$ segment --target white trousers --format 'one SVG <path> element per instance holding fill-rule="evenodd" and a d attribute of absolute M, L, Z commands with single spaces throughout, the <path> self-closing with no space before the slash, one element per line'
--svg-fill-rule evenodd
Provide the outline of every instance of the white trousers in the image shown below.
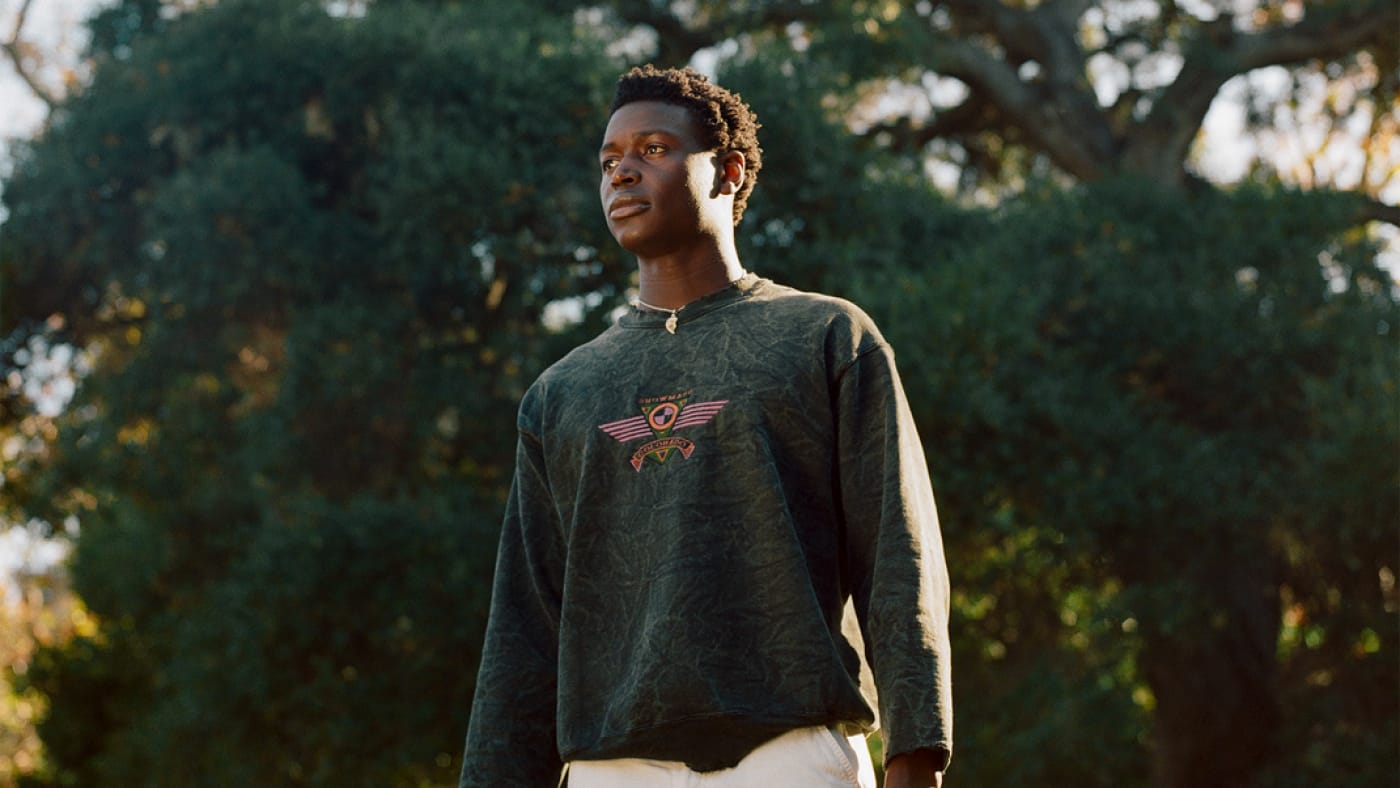
<path fill-rule="evenodd" d="M 597 761 L 574 761 L 569 764 L 569 788 L 875 788 L 877 782 L 864 735 L 847 737 L 830 727 L 806 727 L 787 732 L 757 747 L 733 768 L 704 773 L 692 771 L 680 762 L 632 758 Z"/>

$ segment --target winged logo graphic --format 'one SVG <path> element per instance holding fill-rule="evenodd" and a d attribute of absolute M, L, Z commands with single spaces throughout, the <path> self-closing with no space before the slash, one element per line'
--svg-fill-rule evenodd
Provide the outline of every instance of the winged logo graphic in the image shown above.
<path fill-rule="evenodd" d="M 688 460 L 695 447 L 694 442 L 672 434 L 677 430 L 706 424 L 727 404 L 728 400 L 691 402 L 691 391 L 639 400 L 641 415 L 599 425 L 599 429 L 624 444 L 642 438 L 652 438 L 636 450 L 630 459 L 630 464 L 639 473 L 647 457 L 652 457 L 660 464 L 666 462 L 674 450 Z"/>

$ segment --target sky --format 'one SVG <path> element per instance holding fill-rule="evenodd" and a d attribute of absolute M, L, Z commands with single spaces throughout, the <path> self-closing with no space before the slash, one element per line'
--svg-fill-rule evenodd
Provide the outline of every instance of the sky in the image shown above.
<path fill-rule="evenodd" d="M 63 84 L 65 70 L 75 70 L 87 40 L 84 20 L 110 0 L 31 0 L 22 31 L 22 40 L 33 43 L 36 49 L 44 54 L 47 63 L 38 76 L 43 85 L 59 87 Z M 8 172 L 10 139 L 29 137 L 41 127 L 47 113 L 45 104 L 36 98 L 16 72 L 9 58 L 0 58 L 0 173 Z M 0 35 L 7 41 L 11 38 L 23 0 L 0 0 Z"/>

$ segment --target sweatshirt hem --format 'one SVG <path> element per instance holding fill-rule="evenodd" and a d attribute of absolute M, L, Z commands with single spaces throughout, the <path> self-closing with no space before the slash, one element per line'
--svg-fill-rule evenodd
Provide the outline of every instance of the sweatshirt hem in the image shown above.
<path fill-rule="evenodd" d="M 731 768 L 757 747 L 782 734 L 798 728 L 823 725 L 844 725 L 849 723 L 824 714 L 761 716 L 736 710 L 687 716 L 639 727 L 600 738 L 590 746 L 576 747 L 560 753 L 563 760 L 605 760 L 617 758 L 638 758 L 683 763 L 689 768 L 702 773 Z M 703 733 L 712 750 L 698 755 L 694 752 L 695 733 Z"/>

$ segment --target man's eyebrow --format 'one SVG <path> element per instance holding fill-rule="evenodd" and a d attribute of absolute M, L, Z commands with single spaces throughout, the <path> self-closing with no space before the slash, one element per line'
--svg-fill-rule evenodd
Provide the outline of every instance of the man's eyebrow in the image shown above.
<path fill-rule="evenodd" d="M 662 135 L 674 138 L 679 139 L 681 135 L 677 131 L 663 128 L 656 128 L 654 129 L 646 129 L 635 132 L 631 135 L 632 139 L 640 138 L 657 135 Z M 610 150 L 614 150 L 623 146 L 615 140 L 607 140 L 600 148 L 600 153 Z"/>

